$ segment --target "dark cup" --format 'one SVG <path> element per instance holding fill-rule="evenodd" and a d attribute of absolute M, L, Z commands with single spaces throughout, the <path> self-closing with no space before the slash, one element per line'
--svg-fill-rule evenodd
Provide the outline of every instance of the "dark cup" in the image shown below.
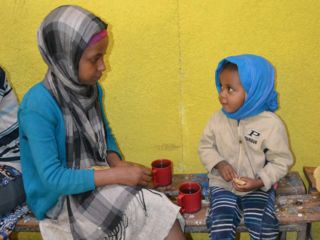
<path fill-rule="evenodd" d="M 181 184 L 179 188 L 179 194 L 177 198 L 177 204 L 181 207 L 180 211 L 183 213 L 192 213 L 196 212 L 201 209 L 201 185 L 195 182 L 186 182 L 182 184 Z"/>
<path fill-rule="evenodd" d="M 167 159 L 160 159 L 152 162 L 151 167 L 152 165 L 152 178 L 154 187 L 166 186 L 171 184 L 172 182 L 172 165 L 173 167 L 172 161 L 171 161 Z"/>

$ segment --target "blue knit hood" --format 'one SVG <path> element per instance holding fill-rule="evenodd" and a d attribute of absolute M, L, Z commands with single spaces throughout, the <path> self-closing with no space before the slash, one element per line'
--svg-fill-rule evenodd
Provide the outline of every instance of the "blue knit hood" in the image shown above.
<path fill-rule="evenodd" d="M 243 104 L 236 112 L 231 113 L 225 112 L 222 108 L 222 110 L 227 117 L 238 120 L 254 116 L 264 111 L 269 111 L 274 112 L 278 108 L 277 93 L 274 89 L 275 85 L 275 72 L 273 66 L 264 58 L 260 56 L 249 54 L 242 54 L 244 55 L 232 56 L 222 59 L 218 65 L 215 75 L 215 83 L 219 94 L 221 88 L 220 79 L 220 74 L 222 67 L 227 61 L 237 65 L 240 81 L 246 93 L 246 98 Z"/>

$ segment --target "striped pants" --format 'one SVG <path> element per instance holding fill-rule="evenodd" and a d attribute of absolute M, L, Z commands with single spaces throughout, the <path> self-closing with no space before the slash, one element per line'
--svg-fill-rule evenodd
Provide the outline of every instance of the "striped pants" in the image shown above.
<path fill-rule="evenodd" d="M 244 196 L 238 196 L 231 192 L 219 187 L 210 187 L 209 189 L 210 203 L 209 214 L 207 218 L 207 226 L 209 230 L 209 234 L 210 240 L 231 240 L 236 238 L 236 229 L 240 222 L 243 214 L 244 218 L 244 222 L 249 232 L 251 240 L 272 240 L 277 239 L 279 231 L 279 226 L 278 221 L 275 215 L 274 202 L 275 204 L 275 190 L 272 189 L 267 192 L 261 190 L 257 190 Z"/>

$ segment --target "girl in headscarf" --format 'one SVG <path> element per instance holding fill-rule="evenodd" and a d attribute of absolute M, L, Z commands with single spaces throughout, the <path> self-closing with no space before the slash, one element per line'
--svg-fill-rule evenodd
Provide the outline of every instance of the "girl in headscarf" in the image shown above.
<path fill-rule="evenodd" d="M 225 58 L 218 64 L 215 81 L 222 109 L 212 116 L 205 129 L 199 145 L 199 155 L 202 163 L 208 171 L 210 204 L 207 225 L 209 232 L 210 240 L 235 239 L 236 229 L 240 222 L 242 217 L 252 239 L 277 239 L 278 233 L 278 223 L 275 213 L 274 205 L 275 201 L 275 190 L 272 186 L 286 175 L 290 166 L 293 162 L 285 127 L 281 120 L 273 113 L 278 107 L 277 94 L 274 88 L 274 81 L 275 75 L 273 66 L 265 59 L 259 56 L 247 54 L 245 55 L 233 56 Z"/>
<path fill-rule="evenodd" d="M 22 101 L 19 111 L 22 168 L 25 173 L 23 177 L 26 190 L 28 206 L 40 221 L 40 230 L 44 239 L 130 239 L 134 240 L 145 239 L 184 239 L 177 217 L 179 216 L 179 207 L 171 203 L 163 194 L 142 188 L 147 185 L 151 178 L 150 170 L 142 166 L 123 161 L 102 107 L 102 90 L 97 82 L 105 69 L 104 58 L 108 43 L 107 24 L 87 10 L 77 6 L 61 6 L 51 12 L 43 21 L 38 31 L 38 45 L 42 56 L 49 67 L 43 81 L 31 88 Z"/>

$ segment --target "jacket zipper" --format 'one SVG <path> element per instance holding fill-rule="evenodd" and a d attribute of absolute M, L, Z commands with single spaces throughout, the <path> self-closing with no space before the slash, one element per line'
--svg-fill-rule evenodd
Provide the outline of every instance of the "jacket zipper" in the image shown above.
<path fill-rule="evenodd" d="M 240 171 L 240 167 L 242 163 L 243 159 L 242 160 L 243 146 L 241 135 L 242 131 L 241 132 L 240 120 L 238 123 L 237 129 L 238 135 L 239 151 L 238 164 L 236 172 L 239 178 Z"/>

